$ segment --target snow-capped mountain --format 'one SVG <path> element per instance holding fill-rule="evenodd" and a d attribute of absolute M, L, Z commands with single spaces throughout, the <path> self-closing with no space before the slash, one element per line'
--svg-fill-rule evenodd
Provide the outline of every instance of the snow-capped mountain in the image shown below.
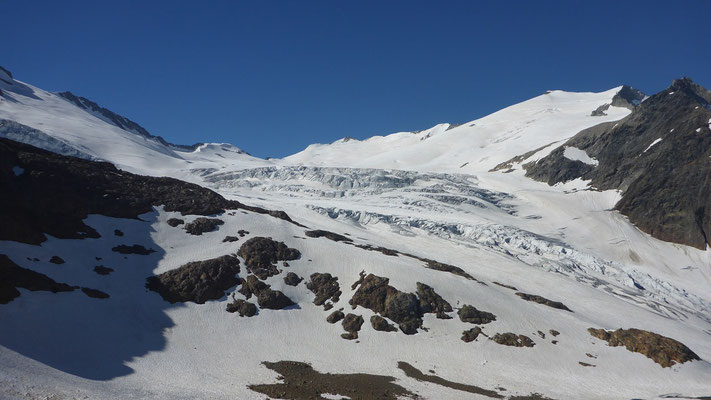
<path fill-rule="evenodd" d="M 708 92 L 688 80 L 675 81 L 669 89 L 649 97 L 625 85 L 598 94 L 551 91 L 463 125 L 440 124 L 427 130 L 317 144 L 284 159 L 260 160 L 229 144 L 173 145 L 132 121 L 76 94 L 47 92 L 14 79 L 6 69 L 0 69 L 0 214 L 0 398 L 291 398 L 558 399 L 701 398 L 711 395 L 711 293 L 711 252 L 697 240 L 706 233 L 711 196 L 698 177 L 708 176 L 711 126 Z M 676 240 L 657 232 L 669 232 L 669 225 L 690 233 L 689 240 Z"/>

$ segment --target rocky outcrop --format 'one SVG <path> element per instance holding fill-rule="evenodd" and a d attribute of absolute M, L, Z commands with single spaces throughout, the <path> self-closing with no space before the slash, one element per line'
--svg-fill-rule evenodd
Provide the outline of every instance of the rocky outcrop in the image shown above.
<path fill-rule="evenodd" d="M 278 242 L 266 237 L 254 237 L 243 243 L 239 250 L 239 254 L 245 261 L 247 270 L 263 280 L 271 276 L 277 275 L 279 271 L 275 265 L 277 261 L 286 261 L 299 259 L 301 255 L 299 251 L 289 247 L 282 242 Z"/>
<path fill-rule="evenodd" d="M 82 292 L 86 294 L 88 297 L 100 299 L 106 299 L 110 297 L 110 295 L 106 293 L 96 289 L 86 288 L 81 288 Z"/>
<path fill-rule="evenodd" d="M 674 81 L 668 89 L 654 95 L 635 107 L 631 114 L 618 122 L 604 123 L 582 131 L 542 159 L 524 165 L 526 176 L 552 184 L 578 178 L 589 180 L 592 187 L 602 190 L 617 189 L 624 193 L 615 207 L 639 228 L 658 239 L 692 246 L 702 249 L 711 244 L 711 169 L 708 162 L 711 152 L 711 93 L 686 77 Z M 573 147 L 583 151 L 598 162 L 592 164 L 566 158 L 565 147 Z"/>
<path fill-rule="evenodd" d="M 363 316 L 350 313 L 345 316 L 342 322 L 342 326 L 346 332 L 341 335 L 342 338 L 349 340 L 358 339 L 358 332 L 361 328 L 364 322 Z"/>
<path fill-rule="evenodd" d="M 183 219 L 175 218 L 171 218 L 166 221 L 166 222 L 169 226 L 174 227 L 184 224 L 184 220 Z"/>
<path fill-rule="evenodd" d="M 233 313 L 237 312 L 241 317 L 251 317 L 257 314 L 257 309 L 256 305 L 250 302 L 246 301 L 242 299 L 234 299 L 233 297 L 233 301 L 226 306 L 226 312 Z"/>
<path fill-rule="evenodd" d="M 549 307 L 563 310 L 567 311 L 572 312 L 569 308 L 562 303 L 557 301 L 550 300 L 538 295 L 535 295 L 519 292 L 515 294 L 524 300 L 533 302 L 545 305 Z"/>
<path fill-rule="evenodd" d="M 379 331 L 389 332 L 393 332 L 399 330 L 392 324 L 388 323 L 386 319 L 378 315 L 373 315 L 370 319 L 371 324 L 374 330 Z"/>
<path fill-rule="evenodd" d="M 337 310 L 333 312 L 327 317 L 327 322 L 333 324 L 341 320 L 345 317 L 345 315 L 341 310 Z"/>
<path fill-rule="evenodd" d="M 231 236 L 227 235 L 229 236 L 225 236 L 222 241 L 224 243 L 228 243 L 235 242 L 239 240 L 239 237 L 235 236 Z"/>
<path fill-rule="evenodd" d="M 615 331 L 609 331 L 602 329 L 589 328 L 588 331 L 591 335 L 607 342 L 609 346 L 623 346 L 630 351 L 640 353 L 651 359 L 663 367 L 670 367 L 678 363 L 683 363 L 695 360 L 700 360 L 699 356 L 683 344 L 673 339 L 648 331 L 637 329 L 619 329 Z"/>
<path fill-rule="evenodd" d="M 477 339 L 480 334 L 482 334 L 482 329 L 479 327 L 475 327 L 468 330 L 463 331 L 462 334 L 461 340 L 467 343 L 471 342 Z"/>
<path fill-rule="evenodd" d="M 496 320 L 496 316 L 489 312 L 477 310 L 476 308 L 470 305 L 465 305 L 459 309 L 457 314 L 462 322 L 465 322 L 479 325 L 480 324 L 486 324 Z"/>
<path fill-rule="evenodd" d="M 50 258 L 49 262 L 55 264 L 60 265 L 65 263 L 65 259 L 64 261 L 61 257 L 55 255 Z"/>
<path fill-rule="evenodd" d="M 237 291 L 244 295 L 248 300 L 252 295 L 257 296 L 263 291 L 269 288 L 270 286 L 263 282 L 259 280 L 256 276 L 252 275 L 248 275 L 246 279 L 241 279 L 240 282 L 241 288 Z"/>
<path fill-rule="evenodd" d="M 148 255 L 156 251 L 152 249 L 148 249 L 141 245 L 135 244 L 130 246 L 128 245 L 119 245 L 112 248 L 112 251 L 122 254 Z"/>
<path fill-rule="evenodd" d="M 186 224 L 185 224 L 184 228 L 187 233 L 194 235 L 201 235 L 206 232 L 211 232 L 217 230 L 218 226 L 223 225 L 224 221 L 217 218 L 212 218 L 200 217 Z"/>
<path fill-rule="evenodd" d="M 283 279 L 286 285 L 293 286 L 297 286 L 303 279 L 293 272 L 289 272 Z"/>
<path fill-rule="evenodd" d="M 393 287 L 388 285 L 389 279 L 370 274 L 366 276 L 361 275 L 361 280 L 356 291 L 349 302 L 353 307 L 362 306 L 382 315 L 399 324 L 400 329 L 406 334 L 415 334 L 422 324 L 421 314 L 419 308 L 419 302 L 415 294 L 402 292 Z"/>
<path fill-rule="evenodd" d="M 315 273 L 310 276 L 310 281 L 306 285 L 309 290 L 315 294 L 315 297 L 313 303 L 318 306 L 323 305 L 329 299 L 334 303 L 338 301 L 342 293 L 337 278 L 328 273 Z"/>
<path fill-rule="evenodd" d="M 225 295 L 225 291 L 234 286 L 239 282 L 237 275 L 240 270 L 240 263 L 238 258 L 233 255 L 226 255 L 221 257 L 202 261 L 190 262 L 176 269 L 148 278 L 146 287 L 159 293 L 163 299 L 171 303 L 191 301 L 200 304 L 210 300 L 216 300 L 221 298 Z"/>
<path fill-rule="evenodd" d="M 264 309 L 268 309 L 279 310 L 286 308 L 295 304 L 290 298 L 285 295 L 280 291 L 272 290 L 270 287 L 261 291 L 257 297 L 257 301 L 260 308 Z"/>
<path fill-rule="evenodd" d="M 93 270 L 98 274 L 101 275 L 108 275 L 113 272 L 115 271 L 111 268 L 103 266 L 99 265 L 101 266 L 95 266 Z"/>
<path fill-rule="evenodd" d="M 508 346 L 517 347 L 532 347 L 536 344 L 527 336 L 523 335 L 519 335 L 509 332 L 504 333 L 498 333 L 491 337 L 491 340 L 499 344 Z"/>
<path fill-rule="evenodd" d="M 442 319 L 450 319 L 453 318 L 444 313 L 453 311 L 451 305 L 438 294 L 429 286 L 423 283 L 417 282 L 417 295 L 419 299 L 419 304 L 420 310 L 423 314 L 428 313 L 435 313 L 437 318 Z"/>
<path fill-rule="evenodd" d="M 196 215 L 212 215 L 221 213 L 228 209 L 241 209 L 269 215 L 293 222 L 285 213 L 245 205 L 236 201 L 229 201 L 209 189 L 175 179 L 140 176 L 119 170 L 109 163 L 92 161 L 56 154 L 8 139 L 0 139 L 0 197 L 0 240 L 9 240 L 32 244 L 39 244 L 46 240 L 45 234 L 64 239 L 98 238 L 100 234 L 83 222 L 90 213 L 112 217 L 137 219 L 139 215 L 153 211 L 153 206 L 164 205 L 164 210 Z M 26 171 L 17 177 L 13 170 L 16 166 Z"/>
<path fill-rule="evenodd" d="M 48 291 L 53 293 L 74 291 L 77 287 L 57 282 L 47 276 L 28 269 L 23 268 L 14 263 L 10 258 L 5 255 L 0 255 L 0 304 L 7 304 L 15 298 L 20 296 L 20 292 L 16 289 L 21 288 L 32 291 Z"/>
<path fill-rule="evenodd" d="M 309 237 L 314 238 L 324 237 L 330 240 L 338 242 L 352 242 L 352 239 L 342 235 L 336 233 L 323 230 L 313 230 L 311 231 L 305 231 L 305 235 Z"/>

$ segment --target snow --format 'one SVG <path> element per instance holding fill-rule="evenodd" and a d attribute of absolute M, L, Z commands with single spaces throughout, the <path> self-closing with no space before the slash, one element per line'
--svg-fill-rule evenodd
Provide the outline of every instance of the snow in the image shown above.
<path fill-rule="evenodd" d="M 697 128 L 696 131 L 697 133 L 701 132 L 702 128 Z"/>
<path fill-rule="evenodd" d="M 23 174 L 24 173 L 24 169 L 18 166 L 14 166 L 12 169 L 13 172 L 15 176 L 19 176 Z"/>
<path fill-rule="evenodd" d="M 564 149 L 564 157 L 570 160 L 583 162 L 583 163 L 596 166 L 600 163 L 596 159 L 589 157 L 587 153 L 583 150 L 570 146 L 566 146 Z"/>
<path fill-rule="evenodd" d="M 662 138 L 657 138 L 642 152 L 645 153 L 653 147 L 653 146 L 662 141 Z"/>
<path fill-rule="evenodd" d="M 711 359 L 711 292 L 711 252 L 651 239 L 613 209 L 620 192 L 590 190 L 586 181 L 578 180 L 553 187 L 526 178 L 518 163 L 511 173 L 489 172 L 494 165 L 536 149 L 524 162 L 542 158 L 584 128 L 628 116 L 628 109 L 609 107 L 608 116 L 589 118 L 590 112 L 611 99 L 619 88 L 600 93 L 551 92 L 463 125 L 440 124 L 427 130 L 315 145 L 282 160 L 260 160 L 227 143 L 206 143 L 191 151 L 171 148 L 115 127 L 51 93 L 26 85 L 27 89 L 6 92 L 14 101 L 0 103 L 0 118 L 20 122 L 24 127 L 0 121 L 0 133 L 47 148 L 107 160 L 130 172 L 177 177 L 204 185 L 243 203 L 287 211 L 293 219 L 311 228 L 346 234 L 359 244 L 379 245 L 461 267 L 487 286 L 426 267 L 413 258 L 388 256 L 324 239 L 305 238 L 304 228 L 264 215 L 239 211 L 218 216 L 226 222 L 216 231 L 194 237 L 167 225 L 167 219 L 180 216 L 157 207 L 137 220 L 91 215 L 84 221 L 100 233 L 99 239 L 63 240 L 51 237 L 39 247 L 0 240 L 0 251 L 19 265 L 45 274 L 58 281 L 95 288 L 111 294 L 108 300 L 89 299 L 81 293 L 22 292 L 21 296 L 0 309 L 0 397 L 263 399 L 246 385 L 278 382 L 276 373 L 263 367 L 262 361 L 290 360 L 308 362 L 318 371 L 334 373 L 368 373 L 394 376 L 398 383 L 428 399 L 480 398 L 475 395 L 407 378 L 395 365 L 403 360 L 426 372 L 431 369 L 445 379 L 489 388 L 506 387 L 506 396 L 539 392 L 551 398 L 599 399 L 656 398 L 665 393 L 708 396 L 711 365 L 704 360 L 664 369 L 642 355 L 606 345 L 587 334 L 587 327 L 647 329 L 682 341 L 706 361 Z M 304 285 L 286 286 L 281 275 L 266 280 L 300 305 L 292 310 L 261 310 L 256 317 L 242 318 L 224 311 L 229 296 L 202 304 L 170 304 L 144 288 L 146 277 L 194 261 L 234 253 L 241 243 L 221 243 L 224 237 L 245 229 L 253 236 L 270 236 L 302 251 L 303 257 L 290 263 L 289 270 L 307 279 L 313 272 L 328 272 L 338 277 L 343 294 L 334 307 L 350 310 L 351 286 L 361 270 L 390 278 L 390 285 L 412 293 L 418 281 L 427 283 L 456 308 L 468 303 L 497 315 L 497 320 L 483 327 L 487 334 L 510 331 L 530 336 L 537 344 L 531 349 L 508 348 L 484 339 L 466 344 L 459 337 L 471 324 L 425 316 L 426 331 L 412 336 L 375 332 L 367 321 L 373 313 L 360 307 L 353 311 L 366 319 L 358 343 L 341 339 L 342 327 L 325 323 L 328 313 L 312 304 L 313 295 Z M 524 301 L 492 281 L 514 285 L 520 290 L 563 302 L 575 312 L 569 313 Z M 148 256 L 122 256 L 110 250 L 114 245 L 138 243 L 158 251 Z M 566 146 L 564 156 L 596 166 L 584 150 Z M 557 345 L 534 334 L 551 329 L 561 331 Z M 596 368 L 580 368 L 586 352 L 596 355 Z M 102 277 L 91 270 L 100 263 L 116 270 Z M 47 262 L 53 254 L 68 261 L 60 268 Z M 113 235 L 114 228 L 125 232 L 124 238 Z"/>

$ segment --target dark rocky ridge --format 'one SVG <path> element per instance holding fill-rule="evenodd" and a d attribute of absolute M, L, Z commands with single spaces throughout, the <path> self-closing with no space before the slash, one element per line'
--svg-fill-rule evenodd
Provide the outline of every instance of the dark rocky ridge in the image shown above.
<path fill-rule="evenodd" d="M 275 264 L 278 261 L 289 261 L 298 259 L 301 255 L 299 251 L 288 247 L 285 243 L 276 241 L 266 237 L 254 237 L 243 243 L 239 250 L 239 254 L 246 262 L 247 270 L 263 280 L 271 276 L 277 275 L 279 272 Z"/>
<path fill-rule="evenodd" d="M 112 217 L 137 219 L 139 215 L 152 211 L 154 206 L 163 205 L 166 211 L 177 211 L 183 214 L 210 215 L 221 213 L 228 209 L 243 209 L 293 222 L 284 211 L 272 211 L 227 200 L 215 192 L 200 186 L 175 179 L 140 176 L 119 170 L 110 163 L 91 161 L 60 155 L 7 139 L 0 139 L 0 195 L 0 218 L 4 223 L 0 225 L 0 240 L 9 240 L 32 244 L 40 244 L 46 240 L 45 233 L 63 239 L 97 238 L 100 234 L 82 222 L 90 214 L 98 214 Z M 23 168 L 25 172 L 17 177 L 11 169 L 16 166 Z"/>
<path fill-rule="evenodd" d="M 20 292 L 16 288 L 21 288 L 33 291 L 68 292 L 75 290 L 77 287 L 71 286 L 64 283 L 59 283 L 45 275 L 21 267 L 16 264 L 5 255 L 0 254 L 0 304 L 7 304 L 15 298 L 20 296 Z"/>
<path fill-rule="evenodd" d="M 608 331 L 601 329 L 589 328 L 588 330 L 591 335 L 600 339 L 608 342 L 609 346 L 624 346 L 627 350 L 640 353 L 651 359 L 663 367 L 670 367 L 677 363 L 684 363 L 688 361 L 700 360 L 700 357 L 683 344 L 673 339 L 648 331 L 637 329 L 619 329 L 615 331 Z"/>
<path fill-rule="evenodd" d="M 632 113 L 618 122 L 604 123 L 582 131 L 538 162 L 524 165 L 528 177 L 552 184 L 579 178 L 590 180 L 593 187 L 601 190 L 618 189 L 623 191 L 623 197 L 615 207 L 640 229 L 661 240 L 684 244 L 704 249 L 711 244 L 711 144 L 711 92 L 686 78 L 674 81 L 669 88 L 652 96 L 636 107 Z M 582 149 L 591 157 L 599 161 L 599 165 L 595 166 L 567 159 L 563 154 L 566 146 Z M 649 146 L 661 138 L 653 147 Z"/>

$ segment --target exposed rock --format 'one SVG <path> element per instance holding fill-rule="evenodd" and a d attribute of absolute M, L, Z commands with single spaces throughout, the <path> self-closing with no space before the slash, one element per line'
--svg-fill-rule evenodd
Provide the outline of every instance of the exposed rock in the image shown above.
<path fill-rule="evenodd" d="M 232 313 L 238 312 L 241 317 L 251 317 L 257 314 L 257 310 L 256 305 L 250 302 L 240 299 L 234 299 L 233 297 L 233 301 L 226 306 L 226 311 Z"/>
<path fill-rule="evenodd" d="M 216 193 L 199 185 L 183 182 L 176 179 L 140 176 L 119 170 L 110 163 L 92 161 L 56 154 L 25 144 L 6 139 L 0 139 L 0 184 L 3 194 L 0 198 L 0 240 L 9 240 L 32 244 L 39 244 L 46 240 L 45 233 L 61 239 L 99 238 L 98 232 L 84 223 L 88 215 L 95 214 L 118 218 L 138 219 L 139 215 L 153 211 L 153 206 L 163 205 L 165 211 L 177 211 L 184 214 L 207 215 L 222 213 L 226 209 L 243 209 L 257 213 L 267 214 L 294 223 L 285 213 L 248 206 L 236 201 L 228 201 Z M 21 179 L 14 179 L 13 167 L 19 167 L 26 170 Z"/>
<path fill-rule="evenodd" d="M 530 301 L 545 305 L 550 307 L 567 311 L 572 312 L 569 308 L 562 303 L 557 301 L 552 301 L 541 296 L 535 295 L 519 292 L 517 292 L 516 295 L 527 301 Z"/>
<path fill-rule="evenodd" d="M 176 227 L 180 225 L 184 224 L 184 220 L 182 219 L 175 218 L 171 218 L 167 220 L 167 224 L 172 227 Z"/>
<path fill-rule="evenodd" d="M 462 322 L 466 322 L 479 325 L 482 324 L 486 324 L 496 320 L 496 316 L 490 312 L 482 311 L 477 310 L 476 308 L 470 305 L 465 305 L 459 309 L 457 314 Z"/>
<path fill-rule="evenodd" d="M 398 368 L 402 370 L 405 374 L 407 376 L 416 380 L 426 382 L 461 391 L 480 395 L 496 399 L 503 399 L 504 397 L 495 391 L 482 388 L 477 386 L 464 384 L 447 380 L 435 375 L 429 375 L 425 374 L 410 364 L 400 361 L 402 362 L 398 362 Z"/>
<path fill-rule="evenodd" d="M 223 243 L 230 242 L 235 242 L 239 240 L 239 237 L 235 236 L 225 236 L 225 237 L 222 241 Z"/>
<path fill-rule="evenodd" d="M 267 309 L 280 310 L 295 304 L 294 302 L 280 291 L 273 290 L 270 288 L 261 291 L 257 297 L 257 301 L 260 307 L 260 308 Z"/>
<path fill-rule="evenodd" d="M 364 322 L 363 316 L 350 313 L 345 316 L 342 322 L 342 326 L 347 333 L 341 335 L 344 339 L 351 340 L 358 338 L 358 332 L 361 328 Z"/>
<path fill-rule="evenodd" d="M 310 276 L 310 282 L 306 283 L 307 288 L 315 294 L 315 297 L 313 303 L 316 305 L 322 305 L 329 299 L 334 302 L 338 302 L 341 292 L 337 277 L 333 277 L 328 273 L 315 273 Z"/>
<path fill-rule="evenodd" d="M 450 319 L 453 318 L 444 313 L 453 311 L 451 305 L 438 294 L 429 286 L 423 283 L 417 282 L 417 295 L 419 299 L 419 305 L 421 313 L 435 313 L 438 319 Z"/>
<path fill-rule="evenodd" d="M 238 233 L 239 236 L 242 237 L 243 237 L 250 233 L 249 232 L 245 230 L 239 230 Z"/>
<path fill-rule="evenodd" d="M 584 362 L 578 362 L 581 366 L 588 367 L 596 367 L 595 365 Z"/>
<path fill-rule="evenodd" d="M 495 281 L 493 282 L 493 283 L 499 286 L 516 291 L 517 290 L 519 290 L 515 287 L 510 285 L 508 285 Z"/>
<path fill-rule="evenodd" d="M 482 329 L 479 327 L 475 327 L 468 330 L 463 331 L 462 335 L 461 340 L 468 343 L 473 341 L 477 339 L 478 336 L 482 333 Z"/>
<path fill-rule="evenodd" d="M 121 254 L 129 254 L 144 255 L 148 255 L 156 251 L 152 249 L 147 249 L 141 245 L 135 244 L 131 246 L 125 245 L 121 245 L 113 247 L 111 251 L 117 252 Z"/>
<path fill-rule="evenodd" d="M 505 333 L 498 333 L 494 335 L 491 339 L 495 342 L 502 345 L 517 347 L 532 347 L 536 344 L 528 337 L 524 335 L 516 335 L 515 333 L 507 332 Z"/>
<path fill-rule="evenodd" d="M 21 267 L 16 264 L 5 255 L 0 255 L 0 304 L 7 304 L 15 298 L 20 296 L 21 292 L 16 289 L 21 288 L 32 291 L 67 292 L 73 291 L 76 287 L 57 282 L 45 275 Z"/>
<path fill-rule="evenodd" d="M 281 361 L 276 363 L 264 362 L 263 364 L 283 377 L 282 381 L 276 384 L 248 385 L 249 389 L 263 394 L 271 398 L 292 399 L 304 400 L 309 399 L 323 399 L 325 394 L 338 395 L 353 400 L 393 400 L 407 398 L 413 398 L 415 395 L 404 388 L 394 383 L 395 377 L 364 374 L 342 374 L 320 373 L 316 371 L 309 365 L 305 363 L 290 361 Z"/>
<path fill-rule="evenodd" d="M 312 230 L 307 232 L 306 230 L 305 235 L 309 237 L 314 238 L 324 237 L 330 240 L 338 242 L 352 242 L 352 239 L 342 235 L 336 233 L 323 230 Z"/>
<path fill-rule="evenodd" d="M 219 225 L 223 225 L 224 221 L 217 218 L 213 218 L 199 217 L 193 221 L 185 224 L 184 229 L 189 233 L 193 235 L 201 235 L 206 232 L 211 232 L 217 230 Z"/>
<path fill-rule="evenodd" d="M 124 233 L 120 230 L 119 229 L 115 229 L 114 231 L 114 235 L 119 237 L 123 237 L 124 235 Z"/>
<path fill-rule="evenodd" d="M 58 265 L 63 264 L 66 262 L 60 257 L 55 255 L 50 258 L 49 262 Z"/>
<path fill-rule="evenodd" d="M 159 293 L 163 299 L 171 303 L 191 301 L 200 304 L 204 303 L 209 300 L 216 300 L 221 298 L 225 295 L 225 291 L 234 286 L 239 282 L 237 275 L 240 270 L 238 257 L 231 255 L 226 255 L 220 257 L 203 261 L 190 262 L 176 269 L 148 278 L 146 287 Z"/>
<path fill-rule="evenodd" d="M 111 297 L 106 293 L 95 289 L 87 288 L 81 288 L 82 292 L 85 293 L 88 297 L 101 299 L 105 299 Z"/>
<path fill-rule="evenodd" d="M 627 350 L 640 353 L 651 359 L 663 367 L 670 367 L 677 363 L 684 363 L 688 361 L 700 360 L 700 357 L 683 344 L 673 339 L 648 331 L 637 329 L 619 329 L 615 331 L 608 331 L 601 329 L 589 328 L 588 331 L 591 335 L 600 339 L 607 341 L 609 346 L 624 346 Z"/>
<path fill-rule="evenodd" d="M 549 332 L 551 335 L 555 337 L 559 335 L 561 333 L 556 330 L 552 329 L 550 329 Z"/>
<path fill-rule="evenodd" d="M 293 272 L 289 272 L 283 279 L 284 279 L 285 284 L 292 286 L 297 286 L 303 279 Z"/>
<path fill-rule="evenodd" d="M 371 324 L 374 330 L 379 331 L 391 332 L 399 330 L 395 326 L 387 322 L 387 320 L 382 317 L 378 315 L 373 315 L 370 319 Z"/>
<path fill-rule="evenodd" d="M 538 336 L 542 338 L 543 339 L 545 339 L 546 336 L 545 333 L 539 330 L 537 332 Z"/>
<path fill-rule="evenodd" d="M 240 247 L 239 254 L 245 261 L 247 270 L 263 280 L 271 276 L 277 275 L 279 272 L 275 264 L 278 261 L 297 260 L 301 255 L 299 251 L 295 249 L 287 247 L 283 242 L 278 242 L 266 237 L 255 237 L 248 240 Z"/>
<path fill-rule="evenodd" d="M 109 268 L 104 266 L 99 265 L 101 266 L 95 266 L 93 270 L 98 274 L 101 275 L 108 275 L 115 270 L 111 269 L 113 268 Z"/>
<path fill-rule="evenodd" d="M 384 247 L 375 247 L 368 244 L 357 244 L 356 247 L 366 250 L 379 252 L 385 255 L 390 256 L 398 256 L 399 252 L 395 250 L 386 248 Z"/>
<path fill-rule="evenodd" d="M 257 296 L 263 291 L 269 288 L 270 286 L 263 282 L 259 280 L 256 276 L 252 275 L 248 275 L 246 279 L 241 279 L 240 283 L 242 287 L 237 291 L 244 295 L 248 299 L 253 295 Z"/>
<path fill-rule="evenodd" d="M 605 103 L 594 110 L 592 111 L 591 116 L 604 116 L 608 115 L 604 112 L 607 111 L 609 109 L 610 105 L 610 103 Z"/>
<path fill-rule="evenodd" d="M 341 320 L 345 317 L 345 315 L 342 311 L 338 310 L 337 310 L 333 312 L 327 317 L 327 322 L 332 324 L 337 322 Z"/>

